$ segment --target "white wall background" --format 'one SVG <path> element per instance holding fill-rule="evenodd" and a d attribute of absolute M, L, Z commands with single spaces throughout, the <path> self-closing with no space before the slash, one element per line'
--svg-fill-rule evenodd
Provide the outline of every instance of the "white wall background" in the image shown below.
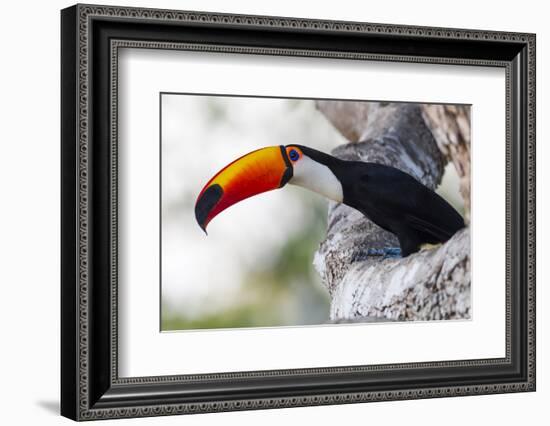
<path fill-rule="evenodd" d="M 0 361 L 0 415 L 3 424 L 68 424 L 68 420 L 58 416 L 59 374 L 59 48 L 59 10 L 72 2 L 53 0 L 46 2 L 30 1 L 10 2 L 2 6 L 0 84 L 0 187 L 2 204 L 0 211 L 0 316 L 1 320 Z M 255 1 L 251 0 L 162 0 L 104 1 L 103 4 L 121 4 L 139 6 L 391 23 L 532 32 L 537 32 L 538 161 L 538 336 L 538 389 L 535 393 L 291 409 L 149 419 L 119 420 L 120 424 L 183 424 L 196 425 L 235 424 L 244 425 L 294 423 L 337 424 L 350 421 L 373 424 L 444 425 L 467 425 L 485 421 L 500 425 L 541 424 L 548 420 L 547 404 L 550 399 L 550 314 L 548 282 L 550 278 L 548 239 L 550 235 L 548 222 L 543 219 L 550 216 L 550 170 L 543 162 L 550 157 L 550 128 L 545 119 L 550 113 L 548 86 L 550 71 L 550 34 L 544 2 L 535 0 L 482 2 L 474 0 L 457 1 L 445 5 L 440 1 L 359 2 L 351 0 L 327 2 L 284 0 Z"/>

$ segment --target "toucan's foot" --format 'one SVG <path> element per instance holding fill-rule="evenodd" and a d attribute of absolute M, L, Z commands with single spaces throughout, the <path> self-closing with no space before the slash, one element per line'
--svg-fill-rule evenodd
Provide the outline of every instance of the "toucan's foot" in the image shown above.
<path fill-rule="evenodd" d="M 402 257 L 402 255 L 401 248 L 397 247 L 388 247 L 390 248 L 386 248 L 385 251 L 384 258 L 398 258 Z"/>
<path fill-rule="evenodd" d="M 370 256 L 383 256 L 383 259 L 392 258 L 398 258 L 402 257 L 402 253 L 400 248 L 398 247 L 388 247 L 386 248 L 379 249 L 373 248 L 369 248 L 367 251 L 367 255 Z"/>

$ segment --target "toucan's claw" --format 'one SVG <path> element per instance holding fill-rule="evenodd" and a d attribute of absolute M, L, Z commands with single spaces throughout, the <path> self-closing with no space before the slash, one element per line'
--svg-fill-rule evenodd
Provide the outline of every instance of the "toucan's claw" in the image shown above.
<path fill-rule="evenodd" d="M 367 249 L 367 255 L 370 256 L 383 256 L 383 259 L 392 258 L 398 258 L 402 257 L 402 253 L 400 248 L 398 247 L 388 247 L 380 249 L 372 248 Z"/>

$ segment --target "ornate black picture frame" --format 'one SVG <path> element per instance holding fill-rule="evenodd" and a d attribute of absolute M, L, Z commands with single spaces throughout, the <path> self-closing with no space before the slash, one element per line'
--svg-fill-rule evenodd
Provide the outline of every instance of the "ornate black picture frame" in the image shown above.
<path fill-rule="evenodd" d="M 61 371 L 61 414 L 75 420 L 146 416 L 362 402 L 527 391 L 535 391 L 535 35 L 530 34 L 314 20 L 85 5 L 77 5 L 61 11 L 62 89 L 61 189 L 62 193 Z M 395 364 L 178 376 L 119 378 L 117 362 L 117 147 L 116 140 L 117 50 L 120 46 L 155 49 L 174 49 L 351 59 L 501 67 L 506 70 L 507 148 L 506 180 L 507 213 L 506 294 L 506 354 L 505 358 L 404 364 Z"/>

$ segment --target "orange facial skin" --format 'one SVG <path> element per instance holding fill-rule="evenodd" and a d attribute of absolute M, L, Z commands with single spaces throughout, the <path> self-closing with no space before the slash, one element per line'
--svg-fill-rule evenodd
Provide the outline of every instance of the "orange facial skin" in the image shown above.
<path fill-rule="evenodd" d="M 291 162 L 292 163 L 296 162 L 301 159 L 303 154 L 300 148 L 296 146 L 292 145 L 290 145 L 285 147 L 285 151 L 287 155 L 287 157 Z M 293 150 L 298 155 L 292 153 Z"/>
<path fill-rule="evenodd" d="M 195 213 L 197 221 L 203 230 L 213 218 L 224 210 L 240 201 L 258 194 L 282 187 L 292 175 L 292 167 L 287 154 L 287 150 L 282 146 L 273 146 L 251 152 L 237 159 L 222 169 L 212 178 L 208 182 L 198 196 L 195 207 Z"/>

